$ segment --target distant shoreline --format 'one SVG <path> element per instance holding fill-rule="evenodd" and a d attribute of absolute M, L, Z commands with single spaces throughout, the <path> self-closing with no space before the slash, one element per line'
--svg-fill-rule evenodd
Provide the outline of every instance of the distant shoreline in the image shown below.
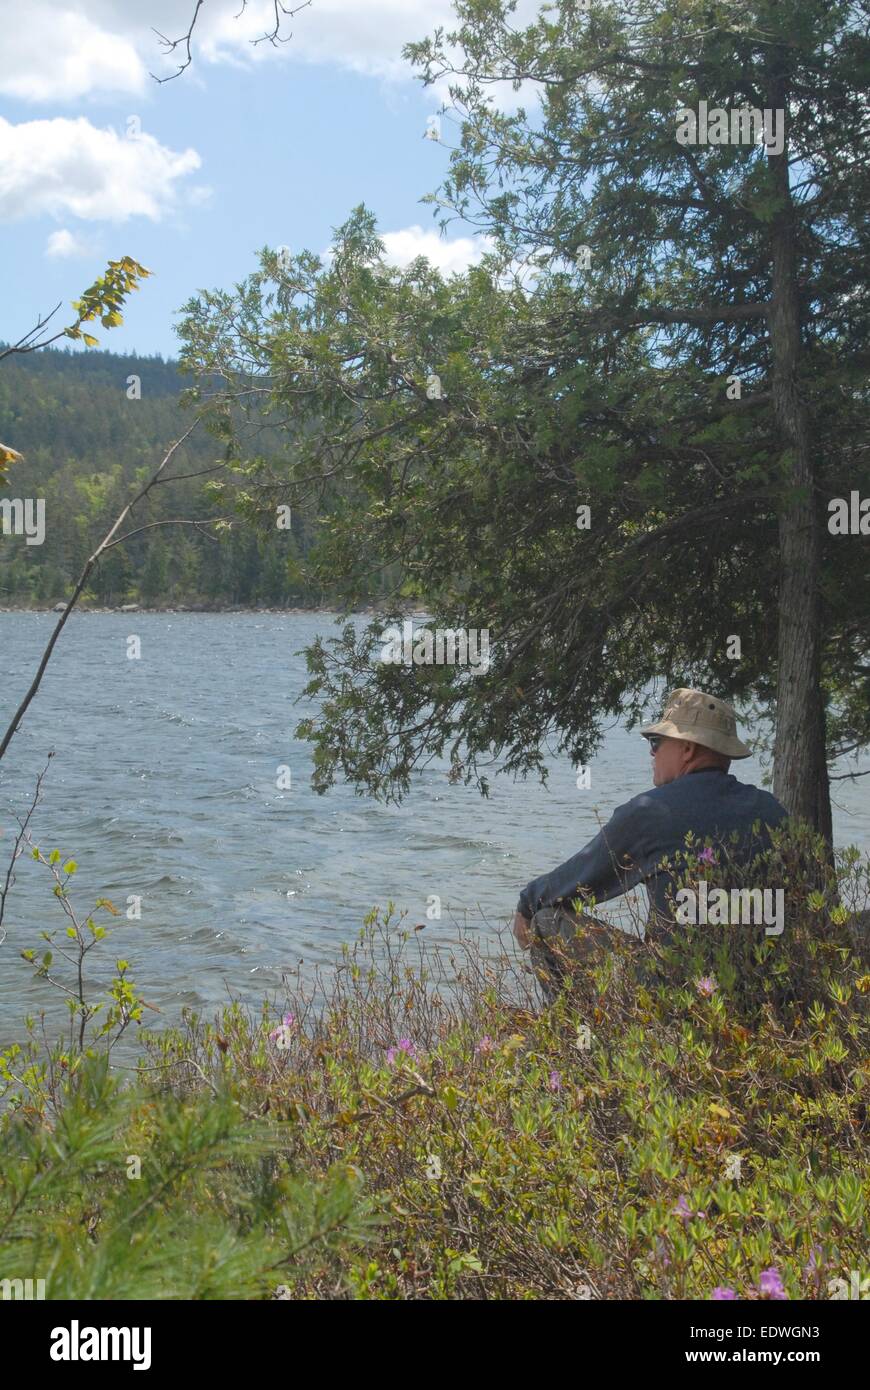
<path fill-rule="evenodd" d="M 111 614 L 137 615 L 142 614 L 161 614 L 234 615 L 248 613 L 255 615 L 300 616 L 317 614 L 343 617 L 342 611 L 332 606 L 277 607 L 265 605 L 163 605 L 155 606 L 143 605 L 105 606 L 77 604 L 73 611 L 77 613 L 106 615 Z M 25 605 L 0 605 L 0 613 L 35 613 L 52 615 L 63 611 L 61 607 L 29 604 Z M 344 616 L 376 616 L 387 611 L 379 606 L 363 606 Z M 416 608 L 401 610 L 409 617 L 429 617 L 427 610 Z"/>

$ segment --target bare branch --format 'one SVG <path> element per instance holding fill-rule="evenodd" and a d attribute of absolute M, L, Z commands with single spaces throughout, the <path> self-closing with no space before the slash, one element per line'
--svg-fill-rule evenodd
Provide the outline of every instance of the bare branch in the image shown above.
<path fill-rule="evenodd" d="M 196 0 L 196 7 L 188 31 L 178 39 L 172 40 L 168 39 L 157 30 L 152 29 L 163 45 L 167 54 L 174 53 L 180 45 L 184 45 L 185 58 L 178 68 L 176 72 L 166 77 L 161 78 L 150 72 L 150 74 L 154 80 L 161 84 L 174 79 L 183 73 L 192 61 L 191 41 L 193 32 L 204 0 Z"/>
<path fill-rule="evenodd" d="M 200 519 L 167 519 L 150 522 L 134 529 L 117 538 L 103 548 L 107 550 L 147 530 L 162 526 L 185 525 L 190 525 L 197 529 L 204 525 L 215 524 L 220 521 L 227 521 L 231 518 L 223 517 Z M 211 540 L 216 540 L 205 532 L 199 532 Z"/>
<path fill-rule="evenodd" d="M 188 30 L 176 39 L 170 39 L 152 27 L 162 45 L 167 56 L 180 50 L 184 57 L 175 72 L 163 77 L 150 73 L 153 79 L 160 84 L 175 80 L 191 65 L 193 57 L 192 48 L 192 36 L 205 0 L 197 0 Z M 309 6 L 313 0 L 306 0 L 292 9 L 285 7 L 281 0 L 273 0 L 274 26 L 259 37 L 250 41 L 255 46 L 265 41 L 275 46 L 288 42 L 293 37 L 292 32 L 285 37 L 280 37 L 280 29 L 283 18 L 291 19 L 298 13 Z M 239 18 L 247 9 L 247 0 L 242 0 L 241 7 L 235 17 Z"/>
<path fill-rule="evenodd" d="M 102 541 L 87 561 L 78 580 L 73 593 L 50 638 L 30 687 L 14 715 L 0 744 L 0 760 L 4 755 L 38 689 L 59 636 L 72 610 L 85 587 L 93 570 L 106 550 L 114 544 L 116 535 L 136 504 L 144 498 L 159 481 L 162 474 L 177 450 L 189 437 L 199 422 L 198 418 L 170 447 L 156 471 L 142 489 L 123 509 Z"/>
<path fill-rule="evenodd" d="M 282 15 L 292 19 L 297 13 L 311 4 L 311 0 L 306 0 L 294 9 L 288 9 L 278 0 L 273 0 L 275 22 L 274 29 L 251 41 L 254 46 L 268 40 L 274 47 L 279 43 L 285 43 L 292 39 L 292 32 L 284 38 L 279 38 L 279 32 Z M 246 0 L 243 0 L 242 11 L 245 7 Z"/>
<path fill-rule="evenodd" d="M 6 873 L 4 885 L 0 893 L 0 942 L 1 946 L 7 934 L 2 926 L 8 894 L 15 881 L 14 872 L 14 867 L 23 850 L 23 845 L 26 840 L 29 823 L 40 800 L 42 784 L 48 770 L 50 760 L 54 755 L 53 751 L 48 754 L 48 760 L 45 767 L 39 775 L 37 779 L 33 798 L 23 821 L 18 821 L 20 829 L 13 846 L 12 855 Z"/>
<path fill-rule="evenodd" d="M 39 341 L 33 341 L 59 310 L 63 301 L 59 301 L 57 305 L 44 318 L 40 317 L 36 325 L 25 333 L 18 342 L 9 346 L 0 352 L 0 361 L 11 354 L 22 354 L 31 352 L 55 342 L 59 338 L 65 336 L 65 330 L 60 331 L 52 337 Z"/>
<path fill-rule="evenodd" d="M 164 484 L 221 471 L 227 467 L 226 463 L 219 463 L 204 469 L 182 474 L 177 474 L 167 478 L 159 478 L 159 483 Z"/>

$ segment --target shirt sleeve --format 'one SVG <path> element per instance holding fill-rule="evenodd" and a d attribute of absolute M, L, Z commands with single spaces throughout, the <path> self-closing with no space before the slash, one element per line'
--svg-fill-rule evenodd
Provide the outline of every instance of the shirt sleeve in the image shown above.
<path fill-rule="evenodd" d="M 637 798 L 617 809 L 611 819 L 585 847 L 554 870 L 531 881 L 521 892 L 517 910 L 530 919 L 539 908 L 555 906 L 559 902 L 590 895 L 600 902 L 616 897 L 637 885 L 644 876 L 635 859 L 640 858 L 642 813 Z"/>

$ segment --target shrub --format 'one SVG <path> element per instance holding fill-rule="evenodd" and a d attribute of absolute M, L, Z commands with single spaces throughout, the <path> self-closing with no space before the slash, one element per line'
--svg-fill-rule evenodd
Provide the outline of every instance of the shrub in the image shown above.
<path fill-rule="evenodd" d="M 334 970 L 294 989 L 282 1004 L 254 1014 L 234 1003 L 212 1022 L 188 1012 L 179 1027 L 148 1035 L 135 1083 L 123 1087 L 89 1063 L 73 1078 L 54 1119 L 20 1109 L 5 1131 L 0 1182 L 0 1260 L 26 1249 L 34 1275 L 56 1249 L 59 1297 L 124 1296 L 147 1286 L 158 1296 L 257 1297 L 280 1283 L 297 1298 L 824 1298 L 866 1258 L 867 965 L 852 927 L 866 901 L 867 865 L 849 851 L 834 867 L 813 837 L 778 834 L 766 862 L 786 890 L 786 931 L 774 938 L 740 927 L 685 930 L 639 954 L 619 944 L 596 964 L 578 966 L 553 1006 L 541 1012 L 535 980 L 513 950 L 497 952 L 464 933 L 453 951 L 425 949 L 420 933 L 373 912 Z M 704 849 L 691 846 L 682 880 L 716 871 Z M 52 1159 L 57 1133 L 80 1135 L 61 1166 Z M 124 1155 L 141 1153 L 144 1186 L 124 1176 Z M 23 1190 L 19 1170 L 41 1175 Z"/>

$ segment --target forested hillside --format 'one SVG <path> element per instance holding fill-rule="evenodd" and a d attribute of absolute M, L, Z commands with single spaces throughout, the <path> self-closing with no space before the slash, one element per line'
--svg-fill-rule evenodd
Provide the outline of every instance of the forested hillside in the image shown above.
<path fill-rule="evenodd" d="M 2 498 L 45 498 L 45 538 L 42 544 L 27 544 L 24 535 L 0 534 L 0 606 L 51 604 L 67 597 L 85 562 L 125 504 L 153 472 L 168 447 L 190 425 L 193 413 L 177 404 L 185 383 L 174 363 L 158 357 L 123 356 L 103 351 L 80 352 L 50 350 L 5 360 L 0 371 L 0 440 L 25 456 L 11 468 Z M 93 604 L 287 605 L 323 602 L 328 597 L 302 574 L 302 564 L 313 543 L 313 525 L 300 510 L 294 508 L 291 530 L 259 529 L 251 522 L 235 520 L 229 529 L 162 526 L 149 529 L 107 553 L 84 597 Z M 172 475 L 199 473 L 196 477 L 156 487 L 136 510 L 127 530 L 172 518 L 212 518 L 233 514 L 234 508 L 205 489 L 211 476 L 201 472 L 222 459 L 222 443 L 199 429 L 169 465 Z M 128 398 L 131 377 L 139 377 L 141 398 Z"/>

